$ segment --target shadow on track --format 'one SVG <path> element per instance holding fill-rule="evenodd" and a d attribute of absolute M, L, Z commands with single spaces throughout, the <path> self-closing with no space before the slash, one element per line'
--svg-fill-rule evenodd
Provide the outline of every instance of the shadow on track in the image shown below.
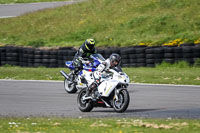
<path fill-rule="evenodd" d="M 163 110 L 163 107 L 162 109 L 160 108 L 158 109 L 129 109 L 124 112 L 125 113 L 130 113 L 141 112 L 145 112 L 154 111 Z M 95 110 L 91 112 L 108 112 L 115 113 L 115 111 L 113 110 Z"/>

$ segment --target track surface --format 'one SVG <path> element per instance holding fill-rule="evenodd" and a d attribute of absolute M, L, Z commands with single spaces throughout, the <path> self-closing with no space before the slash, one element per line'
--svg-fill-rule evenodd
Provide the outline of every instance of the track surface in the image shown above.
<path fill-rule="evenodd" d="M 0 80 L 0 116 L 59 116 L 79 118 L 80 117 L 132 117 L 155 118 L 200 118 L 200 86 L 184 86 L 162 85 L 154 85 L 136 84 L 130 85 L 128 89 L 130 93 L 130 98 L 131 98 L 129 106 L 126 112 L 122 113 L 115 113 L 112 108 L 94 108 L 90 113 L 84 113 L 79 110 L 76 102 L 77 94 L 67 94 L 63 87 L 63 82 L 36 81 L 32 81 Z"/>
<path fill-rule="evenodd" d="M 13 17 L 19 16 L 28 12 L 31 12 L 47 8 L 54 8 L 60 6 L 66 5 L 68 4 L 72 4 L 79 1 L 77 1 L 77 0 L 75 1 L 69 1 L 53 2 L 48 2 L 32 3 L 16 4 L 0 4 L 0 18 L 4 18 Z"/>

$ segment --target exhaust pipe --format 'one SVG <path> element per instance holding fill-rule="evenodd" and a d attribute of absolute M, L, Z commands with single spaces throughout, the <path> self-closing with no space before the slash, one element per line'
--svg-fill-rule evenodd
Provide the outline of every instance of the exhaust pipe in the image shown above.
<path fill-rule="evenodd" d="M 60 72 L 62 76 L 63 75 L 66 79 L 69 79 L 69 77 L 65 72 L 61 70 Z"/>

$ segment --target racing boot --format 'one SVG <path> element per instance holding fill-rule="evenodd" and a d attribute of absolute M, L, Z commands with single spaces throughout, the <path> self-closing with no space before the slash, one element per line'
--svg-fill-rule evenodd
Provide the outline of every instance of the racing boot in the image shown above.
<path fill-rule="evenodd" d="M 91 88 L 90 92 L 91 90 L 91 96 L 93 101 L 96 101 L 97 99 L 96 91 L 97 93 L 98 91 L 97 90 L 97 86 L 98 86 L 96 82 L 92 83 L 90 90 Z"/>
<path fill-rule="evenodd" d="M 86 91 L 86 96 L 88 97 L 92 97 L 92 101 L 94 99 L 95 100 L 96 99 L 94 93 L 94 91 L 96 86 L 93 82 L 88 88 Z"/>

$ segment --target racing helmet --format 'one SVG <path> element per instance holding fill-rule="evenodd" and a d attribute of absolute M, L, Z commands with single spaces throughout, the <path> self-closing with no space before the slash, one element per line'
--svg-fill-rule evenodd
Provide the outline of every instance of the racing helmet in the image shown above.
<path fill-rule="evenodd" d="M 119 54 L 115 53 L 111 54 L 109 58 L 111 67 L 115 67 L 119 65 L 121 62 L 121 58 Z"/>
<path fill-rule="evenodd" d="M 93 49 L 95 45 L 95 43 L 94 39 L 87 39 L 85 42 L 85 47 L 89 50 Z"/>

